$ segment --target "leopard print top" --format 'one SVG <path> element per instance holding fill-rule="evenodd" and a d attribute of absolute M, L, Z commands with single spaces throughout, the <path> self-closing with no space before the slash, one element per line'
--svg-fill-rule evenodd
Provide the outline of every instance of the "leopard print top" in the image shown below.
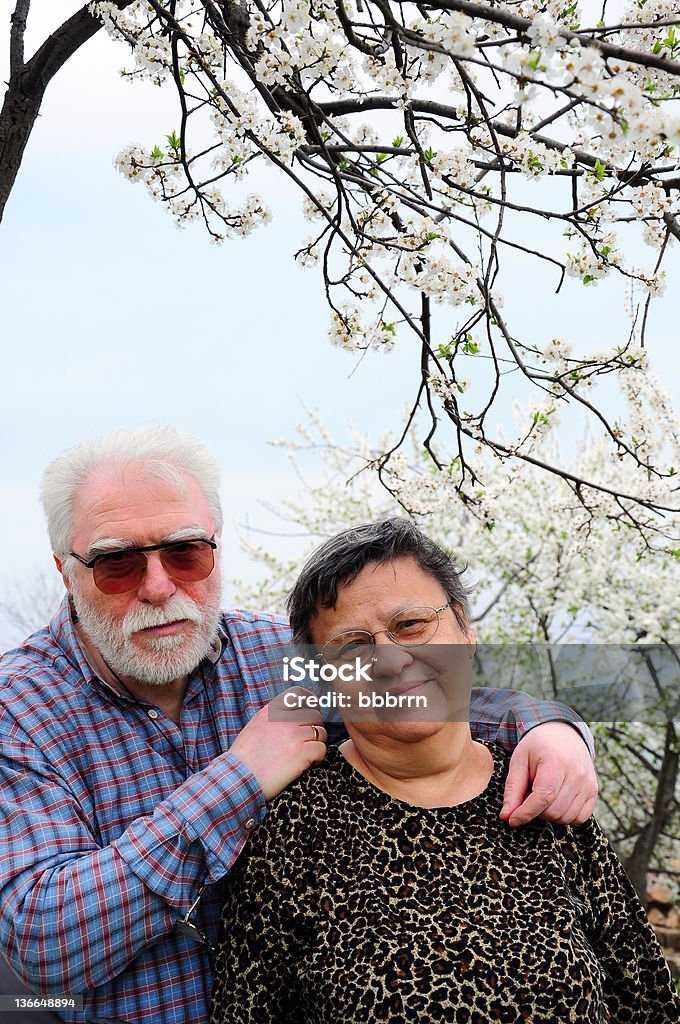
<path fill-rule="evenodd" d="M 406 804 L 375 788 L 334 749 L 271 804 L 266 821 L 252 834 L 246 850 L 229 875 L 218 948 L 211 1024 L 348 1024 L 388 1021 L 392 1024 L 527 1022 L 534 1024 L 663 1024 L 680 1021 L 680 1005 L 658 944 L 632 888 L 602 832 L 593 821 L 575 828 L 536 822 L 514 831 L 498 818 L 508 757 L 492 744 L 494 772 L 482 795 L 451 808 L 424 809 Z"/>

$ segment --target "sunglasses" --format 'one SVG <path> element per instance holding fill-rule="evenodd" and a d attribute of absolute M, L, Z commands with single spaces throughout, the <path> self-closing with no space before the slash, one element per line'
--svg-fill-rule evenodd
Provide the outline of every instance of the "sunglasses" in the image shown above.
<path fill-rule="evenodd" d="M 125 549 L 98 554 L 89 561 L 71 550 L 70 555 L 75 558 L 85 567 L 92 570 L 94 583 L 101 592 L 109 595 L 124 593 L 137 588 L 142 581 L 147 567 L 147 551 L 158 551 L 163 568 L 172 579 L 182 582 L 195 582 L 208 578 L 214 567 L 214 551 L 218 545 L 215 541 L 201 538 Z"/>

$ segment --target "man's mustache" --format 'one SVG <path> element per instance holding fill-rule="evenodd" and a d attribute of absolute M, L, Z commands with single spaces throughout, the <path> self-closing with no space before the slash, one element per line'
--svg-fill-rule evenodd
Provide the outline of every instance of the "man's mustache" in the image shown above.
<path fill-rule="evenodd" d="M 187 597 L 177 596 L 170 598 L 163 606 L 143 606 L 128 613 L 122 621 L 122 631 L 126 641 L 135 633 L 148 628 L 160 626 L 179 620 L 189 620 L 199 625 L 203 617 L 200 608 L 193 600 Z"/>

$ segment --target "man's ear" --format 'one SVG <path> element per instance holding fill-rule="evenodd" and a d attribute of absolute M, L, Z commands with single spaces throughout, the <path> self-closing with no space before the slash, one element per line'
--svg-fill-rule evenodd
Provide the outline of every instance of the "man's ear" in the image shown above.
<path fill-rule="evenodd" d="M 69 592 L 71 592 L 71 586 L 69 580 L 64 572 L 62 560 L 55 554 L 53 554 L 53 558 L 58 571 L 61 574 L 64 585 Z"/>

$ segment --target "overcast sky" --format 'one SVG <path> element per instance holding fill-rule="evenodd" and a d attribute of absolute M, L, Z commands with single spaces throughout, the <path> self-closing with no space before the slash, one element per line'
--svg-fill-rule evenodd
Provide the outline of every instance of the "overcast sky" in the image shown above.
<path fill-rule="evenodd" d="M 274 173 L 267 178 L 267 200 L 275 221 L 249 238 L 213 247 L 198 226 L 179 232 L 162 208 L 121 177 L 112 164 L 118 149 L 134 141 L 150 147 L 177 126 L 169 90 L 131 86 L 117 75 L 128 54 L 101 34 L 76 55 L 50 86 L 0 229 L 0 280 L 4 367 L 1 410 L 3 491 L 0 539 L 0 589 L 50 566 L 50 555 L 37 496 L 40 473 L 50 458 L 85 436 L 154 419 L 178 425 L 203 437 L 217 453 L 224 475 L 227 575 L 246 575 L 250 569 L 233 536 L 234 524 L 272 525 L 258 503 L 275 500 L 295 487 L 284 452 L 266 446 L 269 439 L 293 435 L 293 424 L 304 417 L 301 400 L 319 410 L 339 441 L 346 440 L 350 422 L 377 438 L 387 426 L 398 427 L 400 412 L 414 389 L 419 355 L 408 338 L 394 355 L 369 354 L 363 361 L 332 348 L 327 340 L 328 318 L 316 276 L 295 266 L 291 255 L 311 230 L 299 215 L 297 197 L 285 192 Z M 592 335 L 595 344 L 624 341 L 628 326 L 619 297 L 613 307 L 606 290 L 567 291 L 560 305 L 532 287 L 530 304 L 520 268 L 507 299 L 532 328 L 544 327 L 548 308 L 556 322 L 547 331 Z M 679 361 L 672 297 L 678 283 L 654 309 L 650 337 L 652 360 L 667 386 L 675 387 Z M 79 4 L 54 0 L 34 5 L 30 18 L 34 43 Z M 10 5 L 4 5 L 0 33 L 0 72 L 6 81 Z M 678 253 L 672 255 L 678 282 Z"/>

